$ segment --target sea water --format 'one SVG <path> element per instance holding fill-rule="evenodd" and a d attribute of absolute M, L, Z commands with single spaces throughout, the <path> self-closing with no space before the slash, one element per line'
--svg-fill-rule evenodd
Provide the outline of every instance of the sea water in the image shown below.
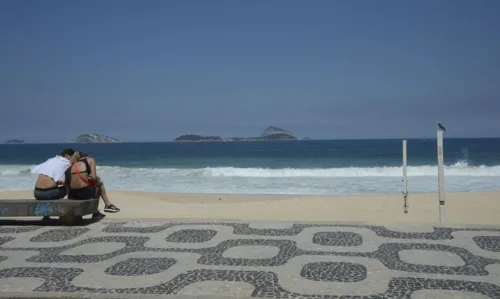
<path fill-rule="evenodd" d="M 154 143 L 86 144 L 44 144 L 0 145 L 0 191 L 29 189 L 33 188 L 36 176 L 30 173 L 31 168 L 60 152 L 65 146 L 88 152 L 97 160 L 97 170 L 108 190 L 127 190 L 165 192 L 226 193 L 268 194 L 352 194 L 375 193 L 402 193 L 402 140 L 310 140 L 305 141 L 223 142 L 178 143 L 172 142 Z M 500 139 L 446 139 L 444 141 L 445 191 L 483 191 L 500 190 Z M 409 139 L 408 144 L 408 188 L 410 192 L 437 192 L 437 148 L 435 139 Z"/>

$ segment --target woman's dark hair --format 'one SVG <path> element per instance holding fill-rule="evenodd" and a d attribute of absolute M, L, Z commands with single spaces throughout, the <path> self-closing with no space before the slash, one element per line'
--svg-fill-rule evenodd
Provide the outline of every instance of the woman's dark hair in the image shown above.
<path fill-rule="evenodd" d="M 74 149 L 70 148 L 68 148 L 64 149 L 59 155 L 61 156 L 70 155 L 68 156 L 73 156 L 74 152 L 75 153 Z"/>
<path fill-rule="evenodd" d="M 79 152 L 79 157 L 82 158 L 88 157 L 88 153 L 86 152 Z"/>

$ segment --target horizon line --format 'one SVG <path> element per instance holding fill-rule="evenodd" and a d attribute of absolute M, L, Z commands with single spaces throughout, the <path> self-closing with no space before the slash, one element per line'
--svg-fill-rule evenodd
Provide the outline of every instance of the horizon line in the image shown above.
<path fill-rule="evenodd" d="M 0 145 L 20 145 L 53 144 L 109 144 L 132 143 L 201 143 L 199 142 L 208 143 L 229 143 L 252 142 L 295 142 L 300 141 L 304 142 L 319 141 L 338 141 L 361 140 L 428 140 L 436 140 L 438 137 L 422 137 L 402 138 L 398 137 L 384 138 L 350 138 L 319 138 L 317 139 L 313 138 L 306 140 L 302 139 L 290 140 L 263 140 L 241 141 L 203 141 L 183 142 L 179 142 L 174 140 L 152 141 L 124 141 L 120 140 L 119 142 L 98 142 L 94 143 L 90 142 L 89 143 L 81 142 L 83 143 L 65 142 L 35 142 L 13 143 L 11 144 L 7 143 L 1 143 Z M 500 139 L 500 136 L 491 136 L 489 137 L 444 137 L 444 139 Z"/>

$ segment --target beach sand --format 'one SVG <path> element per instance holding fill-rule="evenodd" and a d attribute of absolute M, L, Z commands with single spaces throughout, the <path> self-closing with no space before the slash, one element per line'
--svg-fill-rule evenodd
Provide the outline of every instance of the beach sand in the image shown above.
<path fill-rule="evenodd" d="M 293 195 L 262 195 L 226 194 L 159 193 L 126 191 L 108 191 L 110 198 L 114 204 L 121 208 L 121 212 L 114 214 L 107 213 L 107 219 L 181 219 L 240 220 L 305 221 L 358 222 L 384 225 L 402 223 L 408 224 L 439 223 L 438 193 L 408 194 L 409 207 L 407 215 L 403 211 L 403 196 L 399 194 L 353 195 L 345 196 Z M 500 191 L 498 192 L 480 192 L 446 193 L 446 224 L 463 224 L 496 225 L 500 224 Z M 0 199 L 33 199 L 32 190 L 25 191 L 14 191 L 0 192 Z M 101 201 L 100 208 L 104 206 Z"/>

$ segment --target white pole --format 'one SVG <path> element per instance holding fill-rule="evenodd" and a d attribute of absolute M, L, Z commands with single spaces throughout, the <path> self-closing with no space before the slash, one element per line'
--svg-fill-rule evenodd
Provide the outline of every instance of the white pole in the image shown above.
<path fill-rule="evenodd" d="M 405 140 L 404 139 L 402 144 L 403 148 L 403 162 L 402 160 L 403 166 L 403 193 L 406 194 L 407 192 L 407 141 Z"/>
<path fill-rule="evenodd" d="M 438 162 L 438 178 L 439 200 L 439 207 L 440 219 L 440 223 L 444 223 L 446 221 L 445 216 L 445 203 L 444 180 L 444 163 L 443 140 L 443 131 L 438 129 L 437 134 L 437 140 Z"/>
<path fill-rule="evenodd" d="M 403 186 L 404 206 L 404 213 L 408 213 L 407 198 L 407 193 L 408 195 L 407 186 L 407 140 L 403 140 L 402 143 L 402 155 L 403 175 Z"/>

